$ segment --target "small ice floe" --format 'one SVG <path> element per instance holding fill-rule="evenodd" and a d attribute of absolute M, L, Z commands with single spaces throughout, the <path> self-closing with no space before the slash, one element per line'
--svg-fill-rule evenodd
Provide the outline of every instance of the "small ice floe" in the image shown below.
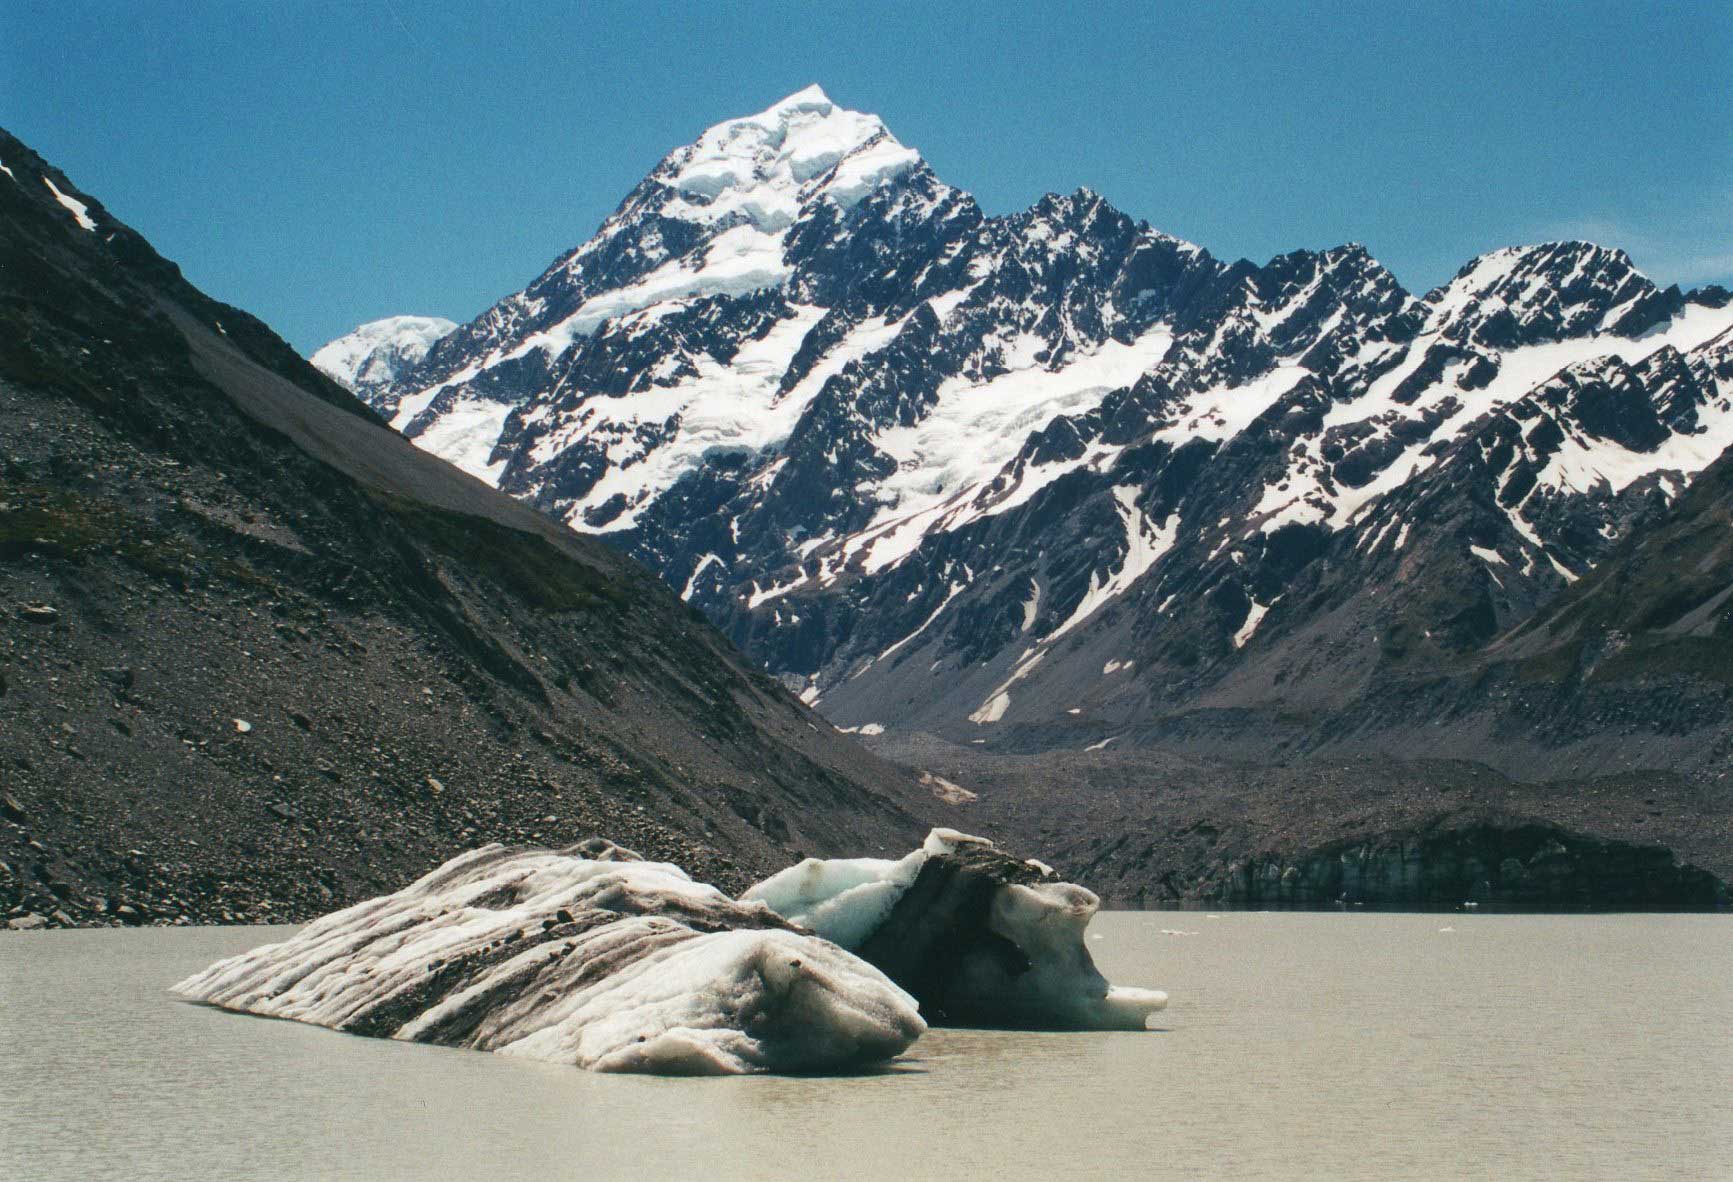
<path fill-rule="evenodd" d="M 1099 908 L 1099 898 L 1083 887 L 1058 880 L 1050 869 L 999 851 L 991 841 L 945 829 L 934 829 L 920 848 L 901 859 L 809 859 L 749 888 L 741 898 L 762 900 L 785 917 L 859 954 L 916 997 L 927 1020 L 949 1024 L 1046 1029 L 1144 1029 L 1151 1014 L 1167 1005 L 1165 992 L 1110 985 L 1096 968 L 1085 947 L 1085 930 Z"/>
<path fill-rule="evenodd" d="M 1441 933 L 1452 933 L 1457 930 L 1452 926 L 1445 926 L 1437 930 Z"/>
<path fill-rule="evenodd" d="M 1160 930 L 1160 934 L 1171 936 L 1177 936 L 1181 937 L 1188 936 L 1195 936 L 1201 933 L 1194 931 L 1188 931 L 1177 929 L 1164 928 Z"/>
<path fill-rule="evenodd" d="M 249 733 L 253 728 L 253 724 L 249 721 L 238 717 L 231 720 L 237 733 Z"/>

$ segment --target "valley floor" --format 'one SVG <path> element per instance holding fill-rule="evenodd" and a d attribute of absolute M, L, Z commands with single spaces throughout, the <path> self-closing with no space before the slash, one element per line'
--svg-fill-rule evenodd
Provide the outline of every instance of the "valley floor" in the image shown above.
<path fill-rule="evenodd" d="M 1266 765 L 1197 758 L 1157 749 L 1021 754 L 958 745 L 927 734 L 868 737 L 874 751 L 929 777 L 929 786 L 951 797 L 949 823 L 1034 852 L 1117 907 L 1153 906 L 1190 899 L 1251 904 L 1328 905 L 1342 898 L 1372 906 L 1453 906 L 1465 901 L 1556 908 L 1718 905 L 1727 902 L 1726 882 L 1733 878 L 1733 780 L 1643 771 L 1572 781 L 1520 781 L 1476 763 L 1334 757 Z"/>

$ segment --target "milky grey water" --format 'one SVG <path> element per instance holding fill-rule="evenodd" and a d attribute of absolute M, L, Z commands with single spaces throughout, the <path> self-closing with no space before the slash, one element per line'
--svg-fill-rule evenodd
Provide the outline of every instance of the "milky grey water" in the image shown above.
<path fill-rule="evenodd" d="M 369 1040 L 176 1003 L 162 988 L 215 958 L 270 939 L 272 929 L 200 929 L 9 934 L 0 938 L 0 1177 L 21 1179 L 822 1178 L 1288 1177 L 1733 1178 L 1733 917 L 1116 913 L 1098 918 L 1090 947 L 1111 979 L 1167 988 L 1174 998 L 1157 1031 L 1137 1035 L 932 1031 L 892 1071 L 860 1078 L 680 1080 L 601 1076 L 493 1055 Z"/>

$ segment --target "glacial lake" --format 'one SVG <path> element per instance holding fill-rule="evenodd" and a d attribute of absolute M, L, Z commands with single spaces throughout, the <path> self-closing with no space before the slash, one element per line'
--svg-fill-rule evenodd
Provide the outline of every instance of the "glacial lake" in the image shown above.
<path fill-rule="evenodd" d="M 1090 948 L 1111 980 L 1168 989 L 1173 999 L 1154 1032 L 1097 1034 L 932 1031 L 889 1071 L 850 1078 L 663 1079 L 598 1075 L 494 1055 L 373 1040 L 177 1003 L 163 989 L 214 959 L 274 939 L 290 929 L 226 928 L 30 933 L 0 935 L 0 1177 L 11 1179 L 477 1179 L 1179 1178 L 1733 1178 L 1733 918 L 1725 915 L 1505 915 L 1117 912 L 1096 919 Z"/>

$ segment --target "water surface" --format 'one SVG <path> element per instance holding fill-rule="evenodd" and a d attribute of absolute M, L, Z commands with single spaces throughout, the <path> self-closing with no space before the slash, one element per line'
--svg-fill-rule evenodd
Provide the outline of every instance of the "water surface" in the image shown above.
<path fill-rule="evenodd" d="M 856 1078 L 683 1080 L 606 1076 L 485 1054 L 365 1039 L 176 1003 L 162 989 L 206 963 L 288 930 L 250 928 L 28 933 L 0 936 L 0 1177 L 25 1179 L 822 1178 L 1288 1177 L 1733 1178 L 1733 917 L 1712 914 L 1591 916 L 1117 912 L 1098 917 L 1090 947 L 1110 979 L 1167 989 L 1174 998 L 1157 1032 L 1085 1034 L 932 1031 L 888 1072 Z"/>

